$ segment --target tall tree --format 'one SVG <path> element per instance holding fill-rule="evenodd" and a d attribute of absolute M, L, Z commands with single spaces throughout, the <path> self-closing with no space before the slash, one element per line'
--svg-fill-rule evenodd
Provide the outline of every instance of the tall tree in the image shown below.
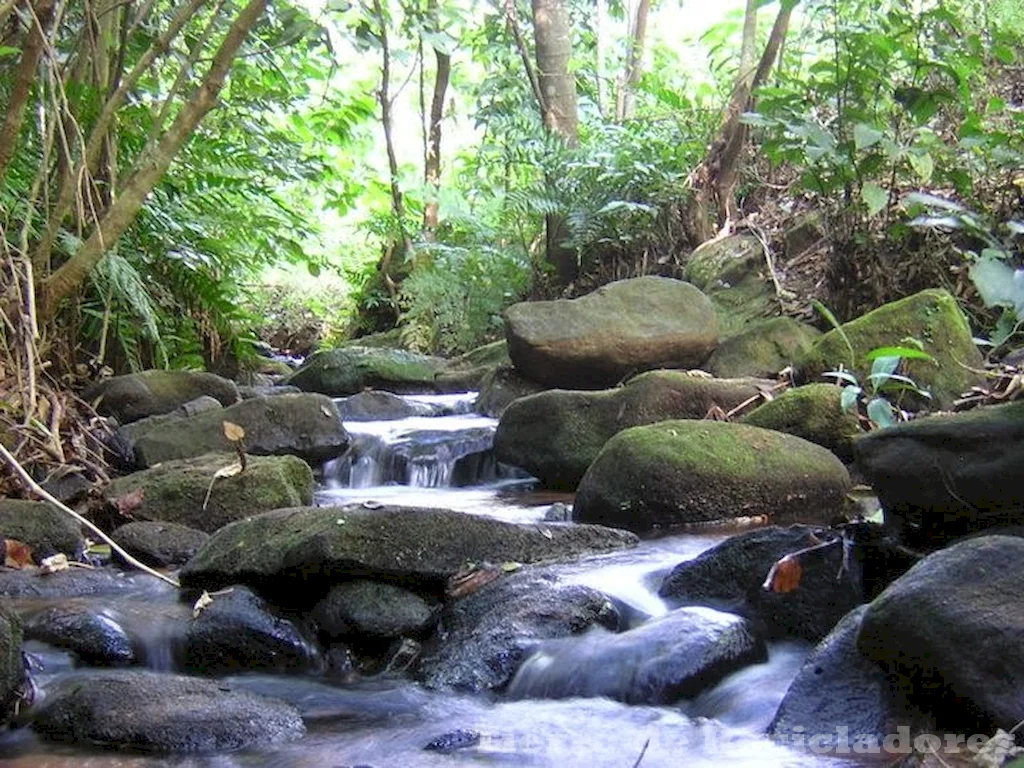
<path fill-rule="evenodd" d="M 634 109 L 635 89 L 640 81 L 643 69 L 643 57 L 646 40 L 647 25 L 650 9 L 650 0 L 638 0 L 635 11 L 630 20 L 630 25 L 626 66 L 617 83 L 616 106 L 616 121 L 621 122 L 631 117 Z"/>
<path fill-rule="evenodd" d="M 433 238 L 438 225 L 439 207 L 437 196 L 440 189 L 442 124 L 444 113 L 444 106 L 451 73 L 451 55 L 440 42 L 441 28 L 438 17 L 439 11 L 437 0 L 428 0 L 427 21 L 435 62 L 434 79 L 427 123 L 427 137 L 424 161 L 424 179 L 433 197 L 425 203 L 423 218 L 424 231 L 428 238 Z"/>

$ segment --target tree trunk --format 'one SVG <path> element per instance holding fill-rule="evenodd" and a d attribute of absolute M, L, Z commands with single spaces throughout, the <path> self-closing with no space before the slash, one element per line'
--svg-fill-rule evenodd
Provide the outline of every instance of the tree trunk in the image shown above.
<path fill-rule="evenodd" d="M 650 7 L 650 0 L 639 0 L 635 14 L 631 22 L 629 41 L 629 51 L 625 70 L 618 84 L 616 108 L 616 121 L 621 123 L 632 116 L 634 108 L 635 96 L 635 89 L 641 78 L 643 67 L 643 56 L 645 45 L 647 24 Z"/>
<path fill-rule="evenodd" d="M 568 7 L 565 0 L 532 0 L 536 49 L 537 77 L 544 123 L 548 131 L 559 136 L 571 147 L 578 147 L 578 119 L 575 77 L 568 69 L 571 56 L 571 31 Z M 567 235 L 564 219 L 560 216 L 548 215 L 546 219 L 546 252 L 548 261 L 555 266 L 560 284 L 567 286 L 576 279 L 578 272 L 576 252 L 562 245 Z"/>
<path fill-rule="evenodd" d="M 451 72 L 451 55 L 434 47 L 436 67 L 429 117 L 427 145 L 424 161 L 424 172 L 426 184 L 432 189 L 433 197 L 424 207 L 424 226 L 425 234 L 432 239 L 438 225 L 439 206 L 437 198 L 440 188 L 442 121 L 443 117 L 445 100 Z"/>
<path fill-rule="evenodd" d="M 147 197 L 166 172 L 175 156 L 188 140 L 206 114 L 214 107 L 236 55 L 249 32 L 263 14 L 267 0 L 249 0 L 230 26 L 203 81 L 183 106 L 164 135 L 152 150 L 142 155 L 116 200 L 102 217 L 86 241 L 71 258 L 41 284 L 40 316 L 44 322 L 55 315 L 62 300 L 73 294 L 106 252 L 132 223 Z"/>

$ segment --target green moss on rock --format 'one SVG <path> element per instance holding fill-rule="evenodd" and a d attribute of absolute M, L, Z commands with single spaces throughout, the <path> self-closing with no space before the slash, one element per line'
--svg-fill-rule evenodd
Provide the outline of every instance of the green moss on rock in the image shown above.
<path fill-rule="evenodd" d="M 975 344 L 966 318 L 952 295 L 942 289 L 931 289 L 883 306 L 841 326 L 853 350 L 852 358 L 842 334 L 835 328 L 817 340 L 808 352 L 797 361 L 796 369 L 800 381 L 815 382 L 824 373 L 843 365 L 864 382 L 870 373 L 871 363 L 864 360 L 864 356 L 874 348 L 906 344 L 902 340 L 908 337 L 920 341 L 925 351 L 934 357 L 935 361 L 914 360 L 906 361 L 908 375 L 921 387 L 930 391 L 935 406 L 947 410 L 958 396 L 984 380 L 976 371 L 983 369 L 983 359 Z"/>
<path fill-rule="evenodd" d="M 22 625 L 17 616 L 0 605 L 0 725 L 6 723 L 12 708 L 17 690 L 22 680 L 24 671 L 21 653 L 22 639 Z"/>
<path fill-rule="evenodd" d="M 843 411 L 841 407 L 841 388 L 833 384 L 817 383 L 787 390 L 774 399 L 760 406 L 745 417 L 742 422 L 750 425 L 791 434 L 827 448 L 845 461 L 852 460 L 853 439 L 863 434 L 856 414 Z"/>
<path fill-rule="evenodd" d="M 808 350 L 821 333 L 815 329 L 790 317 L 778 317 L 750 325 L 735 335 L 721 342 L 707 363 L 706 368 L 714 375 L 721 378 L 733 378 L 745 376 L 773 376 L 791 364 L 802 354 Z"/>
<path fill-rule="evenodd" d="M 47 502 L 13 499 L 0 499 L 0 539 L 14 539 L 28 545 L 37 556 L 48 556 L 55 553 L 62 552 L 73 558 L 84 550 L 85 544 L 80 525 L 69 515 Z"/>
<path fill-rule="evenodd" d="M 362 347 L 354 345 L 315 353 L 303 366 L 284 382 L 308 392 L 317 392 L 333 397 L 349 396 L 368 388 L 382 389 L 399 393 L 414 393 L 436 390 L 435 380 L 444 370 L 446 363 L 443 359 L 395 349 Z"/>
<path fill-rule="evenodd" d="M 848 472 L 836 456 L 822 447 L 790 435 L 741 424 L 707 421 L 669 421 L 625 430 L 608 441 L 579 484 L 573 519 L 640 531 L 750 516 L 767 516 L 771 521 L 792 520 L 815 522 L 829 519 L 840 510 L 850 483 Z"/>
<path fill-rule="evenodd" d="M 231 381 L 211 373 L 173 370 L 150 370 L 138 373 L 114 377 L 100 382 L 86 390 L 83 397 L 90 402 L 98 401 L 96 408 L 101 414 L 113 416 L 122 424 L 150 416 L 168 413 L 188 402 L 205 395 L 215 398 L 224 406 L 229 406 L 240 399 L 236 385 Z"/>

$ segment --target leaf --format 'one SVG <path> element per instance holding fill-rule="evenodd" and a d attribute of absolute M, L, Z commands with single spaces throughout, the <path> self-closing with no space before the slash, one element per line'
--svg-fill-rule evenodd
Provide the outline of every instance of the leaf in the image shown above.
<path fill-rule="evenodd" d="M 863 123 L 859 123 L 854 127 L 853 134 L 856 150 L 860 151 L 872 147 L 880 141 L 884 134 L 883 132 Z"/>
<path fill-rule="evenodd" d="M 868 208 L 868 216 L 872 217 L 876 215 L 886 207 L 889 199 L 889 194 L 883 187 L 871 182 L 864 184 L 861 190 L 861 196 Z"/>
<path fill-rule="evenodd" d="M 879 397 L 869 401 L 866 408 L 869 419 L 880 427 L 886 427 L 894 425 L 897 421 L 891 404 L 883 398 Z"/>
<path fill-rule="evenodd" d="M 911 153 L 908 157 L 911 166 L 920 178 L 922 182 L 926 183 L 930 182 L 934 169 L 934 162 L 930 153 L 924 152 L 922 153 Z"/>
<path fill-rule="evenodd" d="M 0 45 L 0 58 L 18 55 L 22 52 L 19 48 L 8 46 L 4 46 Z"/>
<path fill-rule="evenodd" d="M 787 555 L 773 565 L 765 584 L 765 589 L 777 593 L 788 593 L 798 588 L 802 579 L 802 567 L 798 558 L 792 555 Z"/>
<path fill-rule="evenodd" d="M 850 354 L 849 362 L 852 367 L 855 355 L 852 345 L 847 335 L 836 317 L 823 303 L 817 300 L 812 300 L 811 303 L 815 310 L 819 312 L 829 322 L 839 335 L 844 342 Z"/>
<path fill-rule="evenodd" d="M 897 371 L 902 359 L 900 356 L 879 356 L 874 359 L 871 373 L 868 378 L 876 388 L 882 385 L 890 377 Z"/>
<path fill-rule="evenodd" d="M 3 565 L 10 568 L 19 569 L 26 567 L 31 567 L 34 565 L 32 556 L 33 554 L 31 547 L 18 540 L 12 539 L 5 539 L 3 542 L 4 560 Z"/>
<path fill-rule="evenodd" d="M 227 421 L 223 421 L 223 431 L 226 438 L 231 442 L 237 443 L 244 439 L 245 435 L 245 431 L 244 428 L 237 424 Z"/>
<path fill-rule="evenodd" d="M 144 487 L 140 487 L 135 490 L 118 497 L 111 499 L 111 501 L 115 506 L 121 515 L 127 517 L 132 517 L 132 513 L 144 504 L 145 494 Z"/>
<path fill-rule="evenodd" d="M 932 208 L 937 208 L 954 212 L 964 212 L 966 209 L 958 203 L 933 195 L 925 193 L 916 192 L 907 194 L 904 200 L 906 204 L 917 204 Z"/>
<path fill-rule="evenodd" d="M 59 553 L 43 559 L 40 563 L 40 574 L 51 574 L 56 572 L 69 570 L 70 565 L 67 557 L 64 553 Z"/>
<path fill-rule="evenodd" d="M 850 385 L 843 388 L 841 395 L 841 409 L 844 413 L 854 411 L 856 407 L 858 399 L 862 391 L 861 387 Z"/>
<path fill-rule="evenodd" d="M 834 378 L 838 381 L 843 381 L 855 386 L 859 384 L 857 378 L 849 372 L 841 370 L 824 372 L 821 376 L 826 377 Z"/>
<path fill-rule="evenodd" d="M 206 608 L 213 603 L 213 599 L 210 595 L 208 591 L 204 590 L 193 606 L 192 613 L 193 619 L 197 619 Z"/>
<path fill-rule="evenodd" d="M 235 476 L 239 474 L 244 470 L 240 462 L 235 462 L 217 470 L 214 474 L 214 479 L 223 478 L 227 478 Z"/>
<path fill-rule="evenodd" d="M 869 362 L 884 357 L 898 357 L 908 359 L 917 359 L 930 361 L 934 361 L 934 357 L 920 349 L 902 346 L 888 346 L 886 347 L 879 347 L 872 350 L 865 355 L 864 360 Z"/>

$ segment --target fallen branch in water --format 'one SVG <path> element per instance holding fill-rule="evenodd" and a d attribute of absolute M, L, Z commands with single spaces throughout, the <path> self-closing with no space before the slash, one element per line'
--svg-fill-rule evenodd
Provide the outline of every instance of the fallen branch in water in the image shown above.
<path fill-rule="evenodd" d="M 129 554 L 93 523 L 57 499 L 39 485 L 1 442 L 0 445 L 0 454 L 18 477 L 33 493 L 42 499 L 54 505 L 83 525 L 125 559 L 127 563 L 175 587 L 180 588 L 179 582 L 172 578 L 140 562 Z"/>

